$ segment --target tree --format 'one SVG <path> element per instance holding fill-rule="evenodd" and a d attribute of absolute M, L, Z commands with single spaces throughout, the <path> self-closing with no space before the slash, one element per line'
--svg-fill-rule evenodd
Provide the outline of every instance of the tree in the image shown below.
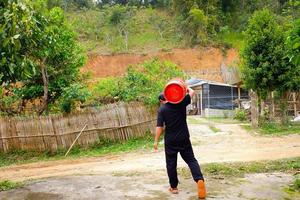
<path fill-rule="evenodd" d="M 250 19 L 249 24 L 245 32 L 246 38 L 245 46 L 242 52 L 243 63 L 244 67 L 242 71 L 244 82 L 247 88 L 254 90 L 257 94 L 259 99 L 259 103 L 261 103 L 261 115 L 264 115 L 264 106 L 263 102 L 271 92 L 275 92 L 276 95 L 280 102 L 282 114 L 282 122 L 286 123 L 286 98 L 287 92 L 295 89 L 292 84 L 295 79 L 299 73 L 293 65 L 289 61 L 286 56 L 285 35 L 283 30 L 276 21 L 275 15 L 265 8 L 264 10 L 256 11 Z"/>
<path fill-rule="evenodd" d="M 190 10 L 193 6 L 195 2 L 193 1 L 195 0 L 173 0 L 173 8 L 177 13 L 179 15 L 183 16 L 183 18 L 187 18 L 188 16 L 188 14 Z"/>
<path fill-rule="evenodd" d="M 54 8 L 45 14 L 38 10 L 34 11 L 31 7 L 18 0 L 6 0 L 2 10 L 4 14 L 1 18 L 1 44 L 1 53 L 0 74 L 2 74 L 1 84 L 5 83 L 7 84 L 19 82 L 23 87 L 16 88 L 16 93 L 24 100 L 39 98 L 43 99 L 42 104 L 38 112 L 42 114 L 49 104 L 58 99 L 63 94 L 63 89 L 79 79 L 79 68 L 83 65 L 84 59 L 78 46 L 75 41 L 75 36 L 66 23 L 64 18 L 63 11 L 59 8 Z"/>
<path fill-rule="evenodd" d="M 157 13 L 153 13 L 152 15 L 151 13 L 151 16 L 149 20 L 149 23 L 152 23 L 154 28 L 159 34 L 161 39 L 163 39 L 164 35 L 164 34 L 167 30 L 167 27 L 168 23 L 166 19 L 161 17 L 162 16 L 157 15 Z"/>
<path fill-rule="evenodd" d="M 299 91 L 300 89 L 300 19 L 299 19 L 294 22 L 293 26 L 289 32 L 286 41 L 286 46 L 287 51 L 286 53 L 290 63 L 291 69 L 286 75 L 285 79 L 287 80 L 285 86 L 286 84 L 286 88 L 290 88 L 293 91 Z"/>
<path fill-rule="evenodd" d="M 283 59 L 284 57 L 284 33 L 276 21 L 275 16 L 268 10 L 264 9 L 264 10 L 255 12 L 249 21 L 249 24 L 245 32 L 246 38 L 245 47 L 242 52 L 242 55 L 244 66 L 243 72 L 244 82 L 247 87 L 252 89 L 258 93 L 259 97 L 264 98 L 268 92 L 272 91 L 282 86 L 284 80 L 280 80 L 279 77 L 286 72 L 287 66 L 287 59 Z"/>
<path fill-rule="evenodd" d="M 125 46 L 125 49 L 128 50 L 128 45 L 129 37 L 130 33 L 134 31 L 136 27 L 136 21 L 134 17 L 134 16 L 136 12 L 136 7 L 128 7 L 130 6 L 122 7 L 118 5 L 114 6 L 112 13 L 110 17 L 110 23 L 116 27 L 121 37 L 123 38 Z"/>
<path fill-rule="evenodd" d="M 191 44 L 200 43 L 205 43 L 207 39 L 207 33 L 208 19 L 206 15 L 205 16 L 204 11 L 198 8 L 192 8 L 189 13 L 189 17 L 187 19 L 188 22 L 187 27 L 189 31 L 188 31 L 190 34 L 190 42 Z"/>
<path fill-rule="evenodd" d="M 18 81 L 22 79 L 32 67 L 30 60 L 24 56 L 28 48 L 33 42 L 33 38 L 34 30 L 38 28 L 36 23 L 34 23 L 35 17 L 33 11 L 28 8 L 25 4 L 20 2 L 16 0 L 5 0 L 0 2 L 0 54 L 1 58 L 0 67 L 1 84 L 5 82 L 9 83 Z"/>

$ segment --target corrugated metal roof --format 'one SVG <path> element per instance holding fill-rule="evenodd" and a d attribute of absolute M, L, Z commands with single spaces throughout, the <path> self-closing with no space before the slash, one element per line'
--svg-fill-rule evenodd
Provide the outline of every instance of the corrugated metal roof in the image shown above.
<path fill-rule="evenodd" d="M 233 85 L 217 82 L 206 80 L 199 79 L 195 78 L 192 78 L 186 81 L 186 83 L 187 83 L 189 87 L 194 87 L 199 86 L 205 84 L 215 85 L 222 86 L 232 87 L 236 87 L 237 86 Z"/>

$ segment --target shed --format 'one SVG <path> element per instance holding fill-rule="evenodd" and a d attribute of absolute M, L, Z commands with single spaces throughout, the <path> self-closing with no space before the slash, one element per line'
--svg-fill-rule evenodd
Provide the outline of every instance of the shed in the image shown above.
<path fill-rule="evenodd" d="M 249 100 L 250 98 L 248 94 L 248 91 L 243 89 L 238 86 L 217 82 L 199 79 L 193 78 L 187 81 L 188 86 L 195 90 L 195 94 L 192 100 L 192 102 L 188 108 L 188 113 L 192 115 L 211 116 L 224 116 L 233 115 L 234 109 L 240 107 L 241 101 L 244 100 Z"/>

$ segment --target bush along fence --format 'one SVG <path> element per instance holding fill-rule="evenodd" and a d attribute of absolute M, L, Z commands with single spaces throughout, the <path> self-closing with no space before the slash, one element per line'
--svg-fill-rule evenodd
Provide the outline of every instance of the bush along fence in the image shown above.
<path fill-rule="evenodd" d="M 68 149 L 82 129 L 86 126 L 76 143 L 82 147 L 87 147 L 102 140 L 109 140 L 114 141 L 123 140 L 127 140 L 131 138 L 144 136 L 148 131 L 153 132 L 155 125 L 156 115 L 141 103 L 119 103 L 106 105 L 94 111 L 87 113 L 83 113 L 66 116 L 52 116 L 25 118 L 16 117 L 12 118 L 0 118 L 0 151 L 7 152 L 14 150 L 27 150 L 44 151 L 46 150 L 55 151 L 59 149 Z"/>

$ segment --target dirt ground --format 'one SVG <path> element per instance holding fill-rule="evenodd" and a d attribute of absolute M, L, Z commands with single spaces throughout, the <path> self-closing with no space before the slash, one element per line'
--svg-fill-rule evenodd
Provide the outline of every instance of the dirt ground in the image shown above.
<path fill-rule="evenodd" d="M 221 73 L 220 68 L 221 64 L 224 63 L 228 66 L 230 66 L 237 62 L 238 62 L 238 51 L 234 49 L 229 49 L 224 57 L 220 49 L 209 47 L 206 48 L 194 49 L 174 49 L 168 52 L 158 51 L 160 52 L 145 54 L 128 54 L 106 55 L 90 55 L 87 63 L 84 67 L 82 71 L 85 72 L 91 72 L 95 80 L 101 78 L 112 76 L 120 76 L 125 74 L 127 67 L 131 65 L 135 65 L 154 58 L 158 58 L 162 60 L 170 61 L 174 63 L 179 66 L 183 70 L 206 70 L 216 72 L 216 71 Z M 223 82 L 221 75 L 216 74 L 212 76 L 207 73 L 204 73 L 201 78 L 216 81 Z"/>
<path fill-rule="evenodd" d="M 171 196 L 167 193 L 168 183 L 165 169 L 164 152 L 161 147 L 158 152 L 142 150 L 130 153 L 72 160 L 66 160 L 42 162 L 0 168 L 0 180 L 29 181 L 27 185 L 20 189 L 0 193 L 0 199 L 42 199 L 75 199 L 180 199 L 195 199 L 196 190 L 195 185 L 190 177 L 181 177 L 180 194 Z M 215 124 L 221 131 L 217 133 L 212 132 L 206 123 L 188 125 L 195 154 L 200 164 L 218 162 L 250 161 L 261 160 L 273 160 L 300 156 L 300 134 L 278 137 L 264 137 L 248 133 L 237 124 Z M 292 174 L 276 173 L 267 174 L 250 174 L 243 178 L 218 179 L 207 177 L 209 199 L 296 199 L 300 196 L 288 198 L 287 193 L 282 190 L 291 183 L 293 178 Z M 178 167 L 187 167 L 180 157 Z"/>
<path fill-rule="evenodd" d="M 142 173 L 102 175 L 88 175 L 60 177 L 34 181 L 20 189 L 0 193 L 0 199 L 7 200 L 47 200 L 66 199 L 91 200 L 89 199 L 118 200 L 120 199 L 135 200 L 141 199 L 146 200 L 190 200 L 197 199 L 197 193 L 196 186 L 192 181 L 190 177 L 182 177 L 180 180 L 179 191 L 179 195 L 172 195 L 167 192 L 166 174 L 163 170 L 147 173 Z M 300 195 L 290 195 L 283 190 L 292 180 L 292 175 L 281 173 L 264 173 L 262 174 L 250 174 L 243 178 L 215 179 L 207 176 L 206 180 L 208 195 L 207 199 L 227 200 L 259 199 L 263 200 L 268 199 L 272 200 L 291 199 L 299 199 Z"/>

